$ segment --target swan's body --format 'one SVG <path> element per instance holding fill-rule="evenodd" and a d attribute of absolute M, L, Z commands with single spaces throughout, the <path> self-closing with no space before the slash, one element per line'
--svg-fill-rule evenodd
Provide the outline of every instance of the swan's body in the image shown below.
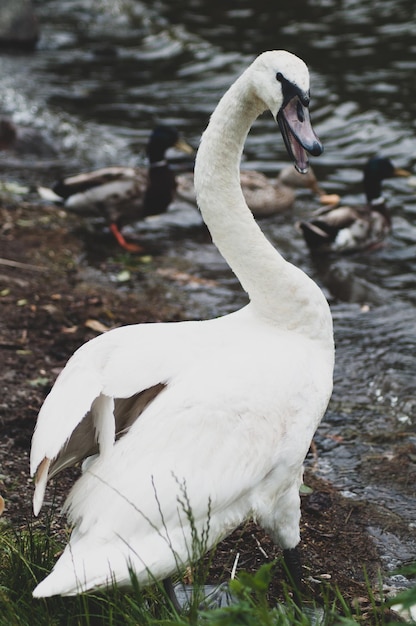
<path fill-rule="evenodd" d="M 256 218 L 271 216 L 288 210 L 293 207 L 296 197 L 295 189 L 309 189 L 315 194 L 323 198 L 327 197 L 320 187 L 314 173 L 310 167 L 306 174 L 298 173 L 291 165 L 284 168 L 276 178 L 271 179 L 262 173 L 254 170 L 240 170 L 240 183 L 246 203 Z M 196 204 L 196 198 L 193 173 L 184 173 L 177 176 L 177 197 L 192 204 Z"/>
<path fill-rule="evenodd" d="M 277 116 L 288 150 L 301 170 L 308 168 L 304 147 L 316 154 L 322 151 L 309 123 L 309 75 L 303 61 L 283 50 L 261 54 L 221 99 L 201 140 L 195 167 L 195 181 L 200 209 L 214 241 L 251 297 L 248 306 L 225 317 L 199 322 L 136 325 L 115 329 L 83 345 L 70 359 L 41 409 L 32 442 L 31 471 L 38 474 L 33 509 L 39 511 L 48 474 L 98 451 L 68 496 L 67 507 L 74 529 L 70 542 L 49 576 L 33 591 L 35 596 L 76 593 L 111 583 L 130 584 L 129 568 L 133 568 L 140 585 L 165 578 L 192 558 L 191 527 L 182 503 L 187 497 L 198 535 L 209 526 L 208 549 L 250 515 L 255 517 L 285 551 L 296 547 L 299 540 L 300 494 L 303 461 L 331 394 L 334 350 L 331 314 L 319 287 L 299 269 L 284 260 L 264 237 L 244 201 L 239 183 L 239 160 L 250 125 L 267 106 Z"/>
<path fill-rule="evenodd" d="M 111 231 L 120 245 L 127 250 L 133 252 L 140 252 L 144 249 L 138 244 L 127 242 L 120 231 L 121 226 L 129 221 L 142 219 L 148 216 L 165 212 L 175 196 L 176 184 L 175 176 L 164 156 L 169 147 L 176 147 L 187 152 L 192 152 L 191 148 L 180 138 L 175 128 L 161 125 L 155 128 L 151 134 L 147 147 L 147 154 L 149 162 L 149 168 L 117 166 L 103 168 L 89 172 L 74 175 L 59 181 L 53 186 L 57 199 L 63 200 L 66 209 L 85 215 L 96 215 L 103 216 L 109 225 Z"/>
<path fill-rule="evenodd" d="M 319 209 L 309 221 L 298 223 L 307 244 L 313 250 L 322 251 L 349 252 L 377 247 L 391 231 L 391 217 L 385 199 L 382 195 L 381 190 L 382 180 L 396 176 L 407 176 L 411 174 L 403 169 L 395 168 L 389 159 L 381 157 L 372 157 L 366 164 L 363 171 L 363 184 L 367 202 L 366 206 L 335 206 Z"/>

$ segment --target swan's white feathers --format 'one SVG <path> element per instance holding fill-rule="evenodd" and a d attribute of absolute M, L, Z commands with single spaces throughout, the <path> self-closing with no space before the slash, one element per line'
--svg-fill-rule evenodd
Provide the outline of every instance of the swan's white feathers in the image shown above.
<path fill-rule="evenodd" d="M 230 349 L 240 335 L 233 337 L 231 327 L 226 340 L 228 361 L 219 368 L 214 352 L 195 363 L 193 348 L 189 356 L 188 368 L 172 380 L 131 427 L 130 436 L 122 438 L 115 445 L 108 463 L 99 456 L 76 484 L 67 501 L 71 519 L 77 526 L 78 539 L 86 536 L 76 548 L 79 559 L 67 550 L 68 567 L 91 568 L 101 574 L 100 585 L 109 577 L 108 568 L 97 566 L 108 554 L 108 544 L 120 543 L 114 534 L 112 510 L 117 510 L 117 535 L 124 538 L 118 548 L 123 556 L 111 561 L 112 572 L 128 582 L 127 549 L 121 544 L 126 541 L 133 553 L 149 567 L 156 579 L 168 574 L 166 563 L 176 567 L 171 555 L 173 549 L 185 563 L 190 537 L 184 540 L 185 514 L 173 494 L 180 495 L 183 480 L 199 532 L 207 521 L 208 493 L 211 503 L 211 543 L 220 538 L 250 514 L 258 515 L 269 528 L 274 528 L 269 505 L 279 483 L 279 498 L 292 490 L 294 469 L 300 466 L 328 398 L 320 397 L 321 378 L 328 375 L 328 365 L 316 361 L 315 348 L 311 340 L 309 350 L 300 336 L 298 343 L 291 341 L 291 352 L 280 372 L 276 365 L 276 351 L 287 351 L 280 337 L 273 346 L 266 331 L 246 340 L 244 360 Z M 306 382 L 298 395 L 288 398 L 287 389 L 275 383 L 284 375 L 286 384 L 296 385 L 299 376 Z M 135 563 L 135 569 L 141 583 L 148 580 L 146 568 Z M 241 397 L 241 384 L 250 389 L 250 402 Z M 169 541 L 152 537 L 164 533 L 164 525 L 169 528 Z M 224 410 L 224 402 L 231 399 L 234 411 Z M 157 546 L 157 560 L 153 562 L 155 552 L 149 549 L 149 541 Z M 279 406 L 279 420 L 270 410 L 271 406 Z M 207 342 L 212 344 L 212 334 L 207 333 Z M 308 403 L 308 415 L 304 413 L 305 399 Z M 159 450 L 164 455 L 154 462 Z M 98 538 L 107 536 L 107 542 L 96 538 L 98 528 Z M 218 475 L 225 477 L 221 482 L 216 479 Z M 88 581 L 96 579 L 89 574 Z"/>
<path fill-rule="evenodd" d="M 307 91 L 308 76 L 305 64 L 285 51 L 262 54 L 222 98 L 201 141 L 195 167 L 195 184 L 202 214 L 216 244 L 249 295 L 250 303 L 239 311 L 220 318 L 199 322 L 135 325 L 113 330 L 83 345 L 67 363 L 40 412 L 32 444 L 31 465 L 33 474 L 44 459 L 52 459 L 51 474 L 85 455 L 91 456 L 65 504 L 74 527 L 71 540 L 49 576 L 35 589 L 34 596 L 73 594 L 110 583 L 128 584 L 131 565 L 140 584 L 164 578 L 191 559 L 192 533 L 186 510 L 188 501 L 199 536 L 209 522 L 208 548 L 252 514 L 283 548 L 294 548 L 299 540 L 299 491 L 303 462 L 314 432 L 324 412 L 331 393 L 334 354 L 331 317 L 326 300 L 318 286 L 299 269 L 286 262 L 262 234 L 243 198 L 239 182 L 239 159 L 249 127 L 265 107 L 278 111 L 284 98 L 275 74 L 279 70 Z"/>

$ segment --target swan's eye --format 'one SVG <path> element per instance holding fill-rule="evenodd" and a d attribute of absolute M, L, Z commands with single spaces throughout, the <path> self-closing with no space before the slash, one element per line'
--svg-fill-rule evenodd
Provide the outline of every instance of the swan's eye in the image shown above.
<path fill-rule="evenodd" d="M 300 100 L 304 107 L 308 107 L 310 102 L 309 92 L 305 93 L 300 93 L 299 98 L 300 96 Z"/>
<path fill-rule="evenodd" d="M 276 80 L 279 80 L 277 81 L 282 82 L 283 78 L 283 76 L 281 72 L 277 72 L 276 76 Z"/>

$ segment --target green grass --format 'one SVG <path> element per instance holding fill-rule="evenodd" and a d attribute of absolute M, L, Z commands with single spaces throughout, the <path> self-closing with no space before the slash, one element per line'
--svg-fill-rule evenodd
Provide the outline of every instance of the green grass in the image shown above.
<path fill-rule="evenodd" d="M 57 597 L 40 600 L 32 598 L 32 589 L 49 572 L 62 548 L 50 531 L 31 526 L 17 531 L 3 523 L 0 528 L 0 626 L 99 626 L 154 626 L 307 626 L 311 624 L 349 626 L 360 624 L 382 626 L 395 623 L 387 621 L 385 607 L 374 600 L 365 615 L 355 612 L 344 600 L 338 590 L 329 589 L 317 623 L 311 616 L 315 612 L 310 610 L 313 603 L 307 603 L 310 612 L 301 612 L 292 601 L 288 589 L 281 604 L 275 605 L 269 601 L 268 590 L 275 571 L 276 563 L 265 564 L 254 574 L 240 572 L 237 579 L 230 581 L 230 590 L 236 602 L 228 606 L 209 610 L 200 607 L 200 594 L 207 576 L 209 561 L 198 558 L 204 552 L 206 537 L 194 537 L 194 556 L 191 574 L 196 592 L 188 607 L 179 616 L 170 604 L 162 586 L 156 584 L 143 590 L 139 589 L 133 573 L 131 577 L 132 586 L 129 591 L 122 591 L 115 586 L 105 593 L 92 593 L 69 598 Z M 396 597 L 393 604 L 400 602 L 405 606 L 416 603 L 416 589 L 413 588 Z M 406 573 L 416 575 L 416 565 Z"/>

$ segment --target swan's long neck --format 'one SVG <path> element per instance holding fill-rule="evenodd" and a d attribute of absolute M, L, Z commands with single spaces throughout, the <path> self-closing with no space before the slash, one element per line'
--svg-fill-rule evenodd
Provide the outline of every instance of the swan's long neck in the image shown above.
<path fill-rule="evenodd" d="M 241 188 L 239 178 L 240 159 L 247 134 L 256 117 L 264 111 L 266 105 L 253 93 L 246 72 L 233 85 L 220 101 L 201 140 L 195 165 L 195 185 L 199 207 L 214 242 L 240 281 L 257 313 L 282 327 L 298 329 L 314 337 L 322 331 L 320 322 L 316 319 L 320 316 L 318 309 L 325 309 L 324 318 L 328 313 L 325 298 L 315 283 L 300 270 L 286 261 L 267 240 L 258 226 L 246 204 Z"/>

